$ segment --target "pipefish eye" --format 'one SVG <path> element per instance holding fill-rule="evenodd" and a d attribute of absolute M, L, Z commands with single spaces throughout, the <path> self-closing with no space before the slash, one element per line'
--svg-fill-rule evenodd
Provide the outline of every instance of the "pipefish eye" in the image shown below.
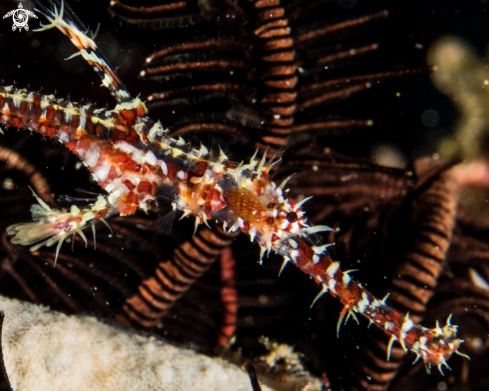
<path fill-rule="evenodd" d="M 298 216 L 297 216 L 296 212 L 290 211 L 292 212 L 287 213 L 286 215 L 286 219 L 287 219 L 289 223 L 294 223 L 298 220 Z"/>

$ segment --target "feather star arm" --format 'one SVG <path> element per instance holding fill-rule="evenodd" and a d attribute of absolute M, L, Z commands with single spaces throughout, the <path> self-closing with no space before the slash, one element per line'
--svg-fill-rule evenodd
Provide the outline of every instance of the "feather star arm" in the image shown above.
<path fill-rule="evenodd" d="M 52 209 L 41 201 L 32 207 L 33 222 L 12 225 L 6 230 L 15 244 L 32 245 L 31 250 L 57 243 L 57 254 L 66 236 L 77 233 L 84 237 L 82 230 L 111 215 L 131 215 L 139 208 L 147 211 L 156 200 L 155 195 L 157 191 L 172 200 L 173 208 L 195 218 L 196 227 L 210 219 L 218 220 L 230 231 L 241 230 L 261 246 L 261 259 L 266 252 L 274 251 L 284 256 L 284 266 L 290 261 L 311 277 L 323 287 L 317 298 L 327 291 L 344 305 L 338 323 L 338 332 L 345 316 L 362 315 L 391 336 L 388 355 L 393 342 L 397 340 L 405 350 L 411 350 L 423 359 L 428 369 L 433 365 L 441 370 L 453 352 L 465 356 L 457 350 L 462 341 L 456 338 L 457 326 L 451 325 L 449 317 L 446 326 L 429 329 L 413 323 L 407 315 L 403 316 L 372 295 L 368 291 L 339 268 L 339 262 L 334 262 L 326 252 L 326 246 L 312 246 L 311 234 L 332 229 L 325 226 L 309 227 L 302 206 L 307 199 L 299 201 L 284 197 L 284 190 L 287 180 L 278 185 L 271 181 L 268 174 L 274 163 L 253 156 L 248 164 L 231 162 L 222 151 L 218 157 L 212 157 L 204 146 L 199 149 L 192 148 L 182 139 L 175 139 L 168 136 L 159 122 L 152 121 L 147 115 L 147 109 L 141 100 L 132 98 L 106 61 L 101 57 L 94 41 L 83 33 L 64 11 L 62 2 L 60 11 L 43 9 L 51 23 L 40 30 L 55 27 L 69 37 L 84 58 L 96 68 L 103 81 L 103 85 L 112 91 L 118 103 L 114 110 L 96 109 L 89 105 L 62 102 L 51 96 L 8 87 L 0 87 L 1 122 L 4 126 L 28 129 L 59 141 L 76 154 L 90 171 L 93 177 L 108 194 L 82 210 L 74 205 L 69 211 Z"/>

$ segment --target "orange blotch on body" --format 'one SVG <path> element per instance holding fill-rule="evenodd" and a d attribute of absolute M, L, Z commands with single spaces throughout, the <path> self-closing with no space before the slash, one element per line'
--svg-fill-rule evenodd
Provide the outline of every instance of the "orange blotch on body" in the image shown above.
<path fill-rule="evenodd" d="M 140 181 L 137 187 L 137 192 L 140 193 L 150 193 L 152 187 L 150 182 L 148 181 Z"/>
<path fill-rule="evenodd" d="M 76 149 L 81 149 L 85 151 L 86 151 L 93 145 L 92 141 L 89 137 L 85 136 L 83 136 L 84 132 L 76 132 L 75 135 L 76 135 L 78 139 L 76 145 Z"/>
<path fill-rule="evenodd" d="M 126 179 L 126 180 L 123 181 L 123 184 L 131 191 L 135 189 L 136 187 L 131 181 Z"/>
<path fill-rule="evenodd" d="M 119 121 L 123 124 L 132 125 L 135 123 L 137 116 L 137 110 L 133 109 L 123 109 L 119 111 Z"/>
<path fill-rule="evenodd" d="M 212 184 L 205 184 L 197 189 L 194 196 L 195 199 L 201 199 L 205 202 L 201 206 L 204 211 L 205 215 L 210 215 L 214 211 L 218 211 L 222 209 L 226 206 L 226 202 L 222 196 L 222 192 L 218 189 Z"/>
<path fill-rule="evenodd" d="M 40 95 L 41 94 L 38 93 L 34 94 L 33 103 L 33 109 L 34 107 L 33 113 L 36 118 L 39 118 L 41 115 L 41 100 Z"/>
<path fill-rule="evenodd" d="M 153 195 L 156 193 L 157 187 L 157 183 L 153 181 L 152 182 L 146 181 L 140 181 L 137 187 L 137 192 L 141 194 L 148 194 Z"/>
<path fill-rule="evenodd" d="M 91 119 L 92 117 L 92 113 L 89 111 L 87 111 L 86 114 L 86 126 L 87 132 L 91 135 L 93 135 L 94 131 L 94 127 L 93 123 Z"/>
<path fill-rule="evenodd" d="M 123 169 L 129 172 L 139 172 L 140 168 L 140 166 L 135 162 L 131 159 L 129 158 L 122 166 Z"/>
<path fill-rule="evenodd" d="M 261 176 L 263 179 L 265 181 L 269 183 L 272 181 L 270 179 L 268 173 L 263 170 L 261 174 Z"/>
<path fill-rule="evenodd" d="M 131 145 L 135 145 L 136 144 L 140 141 L 140 137 L 139 136 L 135 130 L 131 128 L 126 128 L 128 129 L 123 131 L 119 130 L 113 130 L 111 134 L 111 140 L 114 144 L 115 143 L 119 141 L 124 141 Z"/>
<path fill-rule="evenodd" d="M 138 105 L 137 110 L 136 108 L 137 112 L 137 116 L 140 117 L 145 116 L 147 112 L 146 107 L 145 109 L 144 105 Z"/>
<path fill-rule="evenodd" d="M 266 211 L 265 207 L 258 198 L 257 196 L 247 189 L 233 189 L 228 191 L 227 196 L 227 203 L 235 215 L 252 224 L 263 224 L 264 220 L 262 217 Z"/>
<path fill-rule="evenodd" d="M 96 129 L 95 127 L 95 132 L 97 136 L 101 137 L 105 134 L 105 130 L 103 126 L 101 124 L 97 124 Z"/>
<path fill-rule="evenodd" d="M 261 178 L 257 178 L 252 182 L 251 189 L 255 194 L 259 196 L 263 196 L 265 194 L 266 184 Z"/>
<path fill-rule="evenodd" d="M 108 151 L 107 155 L 109 156 L 112 163 L 118 166 L 121 170 L 131 172 L 138 172 L 141 168 L 137 163 L 133 161 L 132 157 L 128 154 L 124 152 L 118 151 L 119 152 L 112 151 Z"/>
<path fill-rule="evenodd" d="M 7 103 L 9 110 L 11 113 L 15 113 L 16 111 L 15 106 L 13 102 L 9 100 L 8 102 L 7 100 Z"/>
<path fill-rule="evenodd" d="M 55 115 L 57 120 L 59 123 L 63 123 L 63 112 L 61 110 L 57 110 Z"/>
<path fill-rule="evenodd" d="M 80 122 L 80 120 L 79 116 L 73 116 L 71 120 L 71 124 L 70 125 L 72 129 L 78 129 Z"/>
<path fill-rule="evenodd" d="M 169 162 L 167 162 L 168 176 L 171 180 L 175 179 L 176 175 L 176 168 L 173 163 Z"/>
<path fill-rule="evenodd" d="M 10 120 L 10 124 L 18 128 L 22 128 L 24 127 L 24 123 L 23 122 L 19 117 L 13 116 L 12 116 Z"/>
<path fill-rule="evenodd" d="M 153 172 L 157 170 L 158 167 L 153 165 L 147 164 L 149 163 L 144 163 L 142 167 L 142 174 L 145 175 L 149 171 Z"/>
<path fill-rule="evenodd" d="M 109 173 L 105 182 L 107 182 L 107 183 L 119 177 L 119 175 L 116 168 L 113 166 L 111 166 Z"/>
<path fill-rule="evenodd" d="M 143 130 L 141 133 L 142 141 L 147 145 L 151 143 L 151 142 L 148 137 L 145 131 Z"/>
<path fill-rule="evenodd" d="M 299 246 L 298 248 L 299 254 L 296 259 L 298 264 L 301 266 L 305 266 L 307 264 L 312 261 L 312 258 L 314 254 L 314 251 L 306 244 L 301 240 L 298 239 L 299 243 L 298 242 Z"/>
<path fill-rule="evenodd" d="M 137 194 L 132 191 L 128 193 L 120 199 L 118 205 L 120 212 L 121 216 L 129 215 L 135 213 L 137 208 L 139 204 Z"/>
<path fill-rule="evenodd" d="M 45 136 L 52 138 L 54 137 L 58 130 L 58 126 L 42 125 L 40 128 L 40 133 Z"/>
<path fill-rule="evenodd" d="M 52 105 L 51 105 L 47 107 L 46 112 L 46 119 L 48 122 L 52 122 L 54 120 L 56 113 L 56 111 Z"/>
<path fill-rule="evenodd" d="M 203 176 L 205 173 L 208 167 L 208 163 L 204 161 L 197 161 L 199 162 L 195 163 L 196 169 L 194 170 L 188 171 L 188 180 L 192 183 L 191 179 L 195 177 L 195 178 L 199 178 Z"/>
<path fill-rule="evenodd" d="M 21 115 L 22 116 L 26 116 L 28 114 L 29 106 L 27 102 L 22 102 L 19 107 L 19 112 Z"/>

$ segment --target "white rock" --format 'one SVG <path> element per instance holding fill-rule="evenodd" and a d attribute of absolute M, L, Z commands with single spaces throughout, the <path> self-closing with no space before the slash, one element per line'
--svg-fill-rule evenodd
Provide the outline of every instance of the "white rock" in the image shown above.
<path fill-rule="evenodd" d="M 236 366 L 218 358 L 213 358 L 174 346 L 167 342 L 150 337 L 143 337 L 122 329 L 104 324 L 89 316 L 68 316 L 46 308 L 15 300 L 0 297 L 0 308 L 5 314 L 2 337 L 3 351 L 6 369 L 14 390 L 44 391 L 69 390 L 73 391 L 122 390 L 217 391 L 251 391 L 248 374 Z M 271 389 L 261 385 L 265 391 Z"/>

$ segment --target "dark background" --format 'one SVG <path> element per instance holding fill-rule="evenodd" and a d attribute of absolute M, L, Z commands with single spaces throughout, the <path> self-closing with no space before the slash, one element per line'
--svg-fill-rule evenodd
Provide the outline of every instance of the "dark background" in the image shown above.
<path fill-rule="evenodd" d="M 352 39 L 359 45 L 378 42 L 381 48 L 374 55 L 365 59 L 359 56 L 360 67 L 365 73 L 417 67 L 425 64 L 426 52 L 433 42 L 446 34 L 463 38 L 475 48 L 481 57 L 485 57 L 489 38 L 489 2 L 481 1 L 325 1 L 324 20 L 333 23 L 344 21 L 388 9 L 389 18 L 371 24 Z M 453 131 L 458 114 L 449 99 L 436 90 L 427 74 L 383 81 L 380 86 L 331 106 L 331 112 L 348 118 L 373 119 L 376 126 L 329 137 L 321 141 L 347 155 L 368 158 L 373 148 L 380 144 L 391 144 L 401 150 L 407 160 L 435 152 L 437 140 Z M 80 56 L 67 61 L 63 60 L 76 51 L 67 38 L 54 29 L 42 33 L 11 31 L 12 23 L 10 19 L 0 19 L 0 73 L 4 86 L 16 82 L 18 86 L 38 90 L 42 88 L 45 94 L 57 93 L 61 98 L 69 96 L 74 101 L 84 100 L 101 106 L 114 106 L 114 100 L 100 84 L 98 77 Z M 141 94 L 143 99 L 151 92 L 164 90 L 165 85 L 152 81 L 144 81 L 138 78 L 146 57 L 161 46 L 179 38 L 180 30 L 141 30 L 121 26 L 111 20 L 107 11 L 109 1 L 85 1 L 68 2 L 81 20 L 93 30 L 101 23 L 100 31 L 96 40 L 133 95 Z M 53 192 L 57 194 L 74 194 L 74 178 L 63 179 L 77 160 L 73 157 L 65 161 L 59 145 L 35 135 L 31 144 L 42 143 L 43 151 L 60 155 L 59 159 L 46 159 L 50 164 L 40 168 L 49 172 Z M 313 347 L 318 342 L 307 343 L 301 334 L 297 333 L 289 343 L 293 343 L 309 357 L 309 366 L 319 375 L 322 371 L 322 357 L 315 355 Z M 280 261 L 267 263 L 258 271 L 250 289 L 263 291 L 268 290 L 266 276 L 275 281 Z M 306 276 L 289 266 L 280 280 L 283 285 L 288 281 L 303 286 L 309 283 Z M 297 311 L 307 311 L 311 300 L 317 292 L 317 287 L 313 286 L 298 299 Z M 249 250 L 240 254 L 241 258 L 256 259 L 258 248 L 248 244 L 248 239 L 242 236 L 238 245 Z M 427 110 L 434 110 L 440 115 L 437 126 L 425 126 L 422 121 L 422 114 Z M 321 332 L 335 338 L 336 317 L 341 307 L 335 301 L 334 321 L 325 320 L 331 327 Z M 0 16 L 17 7 L 18 1 L 3 0 L 0 4 Z M 311 319 L 302 313 L 294 320 L 306 329 Z M 76 179 L 88 184 L 88 172 L 80 170 Z M 313 316 L 322 320 L 326 315 L 317 304 Z M 257 335 L 268 326 L 256 317 Z M 149 114 L 165 123 L 164 112 L 154 111 Z M 11 129 L 4 138 L 13 140 L 14 150 L 16 134 Z M 42 18 L 30 20 L 31 30 L 36 28 Z M 295 325 L 289 320 L 279 327 L 294 329 Z M 24 0 L 24 7 L 33 10 L 33 4 Z M 357 332 L 358 328 L 352 321 L 345 332 L 350 328 Z M 158 2 L 141 2 L 132 4 L 150 5 Z M 334 303 L 332 298 L 326 297 L 324 303 Z M 292 318 L 295 309 L 286 308 Z M 361 269 L 369 270 L 367 263 L 361 265 Z M 26 206 L 25 220 L 30 219 Z M 382 278 L 384 270 L 380 270 L 378 278 Z M 189 220 L 181 224 L 193 225 Z M 333 370 L 331 378 L 336 381 Z"/>
<path fill-rule="evenodd" d="M 462 38 L 475 47 L 481 57 L 485 57 L 489 38 L 489 1 L 354 1 L 325 1 L 325 21 L 338 22 L 388 9 L 390 15 L 387 19 L 372 23 L 355 38 L 359 44 L 377 42 L 381 45 L 375 56 L 375 60 L 364 67 L 366 71 L 390 70 L 406 67 L 415 67 L 425 64 L 426 51 L 434 41 L 445 35 L 454 35 Z M 407 159 L 434 152 L 436 142 L 440 136 L 450 132 L 457 117 L 456 111 L 447 98 L 438 92 L 432 84 L 428 75 L 416 76 L 383 82 L 380 88 L 366 91 L 334 107 L 333 112 L 353 118 L 372 118 L 376 126 L 341 137 L 332 137 L 330 145 L 348 154 L 365 157 L 369 156 L 372 147 L 380 143 L 392 143 L 402 151 Z M 98 105 L 113 104 L 112 98 L 100 85 L 98 78 L 81 57 L 68 61 L 62 60 L 76 51 L 68 40 L 57 31 L 52 30 L 42 33 L 11 31 L 11 20 L 0 20 L 0 74 L 6 85 L 17 82 L 19 87 L 29 86 L 36 91 L 42 87 L 44 93 L 58 92 L 59 96 L 71 96 L 72 100 L 77 101 L 83 98 Z M 80 18 L 93 30 L 101 22 L 101 28 L 96 41 L 112 64 L 119 67 L 119 73 L 130 91 L 135 95 L 141 93 L 143 98 L 151 92 L 165 89 L 159 82 L 138 80 L 138 75 L 147 56 L 179 31 L 160 31 L 121 27 L 111 20 L 107 12 L 108 1 L 84 1 L 69 2 Z M 423 112 L 430 109 L 439 113 L 439 123 L 433 127 L 424 126 L 421 119 Z M 17 7 L 18 1 L 3 0 L 0 4 L 1 15 Z M 29 21 L 32 30 L 38 26 L 40 19 Z M 134 3 L 140 5 L 149 5 L 158 3 L 145 1 Z M 29 10 L 34 6 L 28 1 L 23 3 Z M 160 118 L 164 124 L 166 118 Z"/>

